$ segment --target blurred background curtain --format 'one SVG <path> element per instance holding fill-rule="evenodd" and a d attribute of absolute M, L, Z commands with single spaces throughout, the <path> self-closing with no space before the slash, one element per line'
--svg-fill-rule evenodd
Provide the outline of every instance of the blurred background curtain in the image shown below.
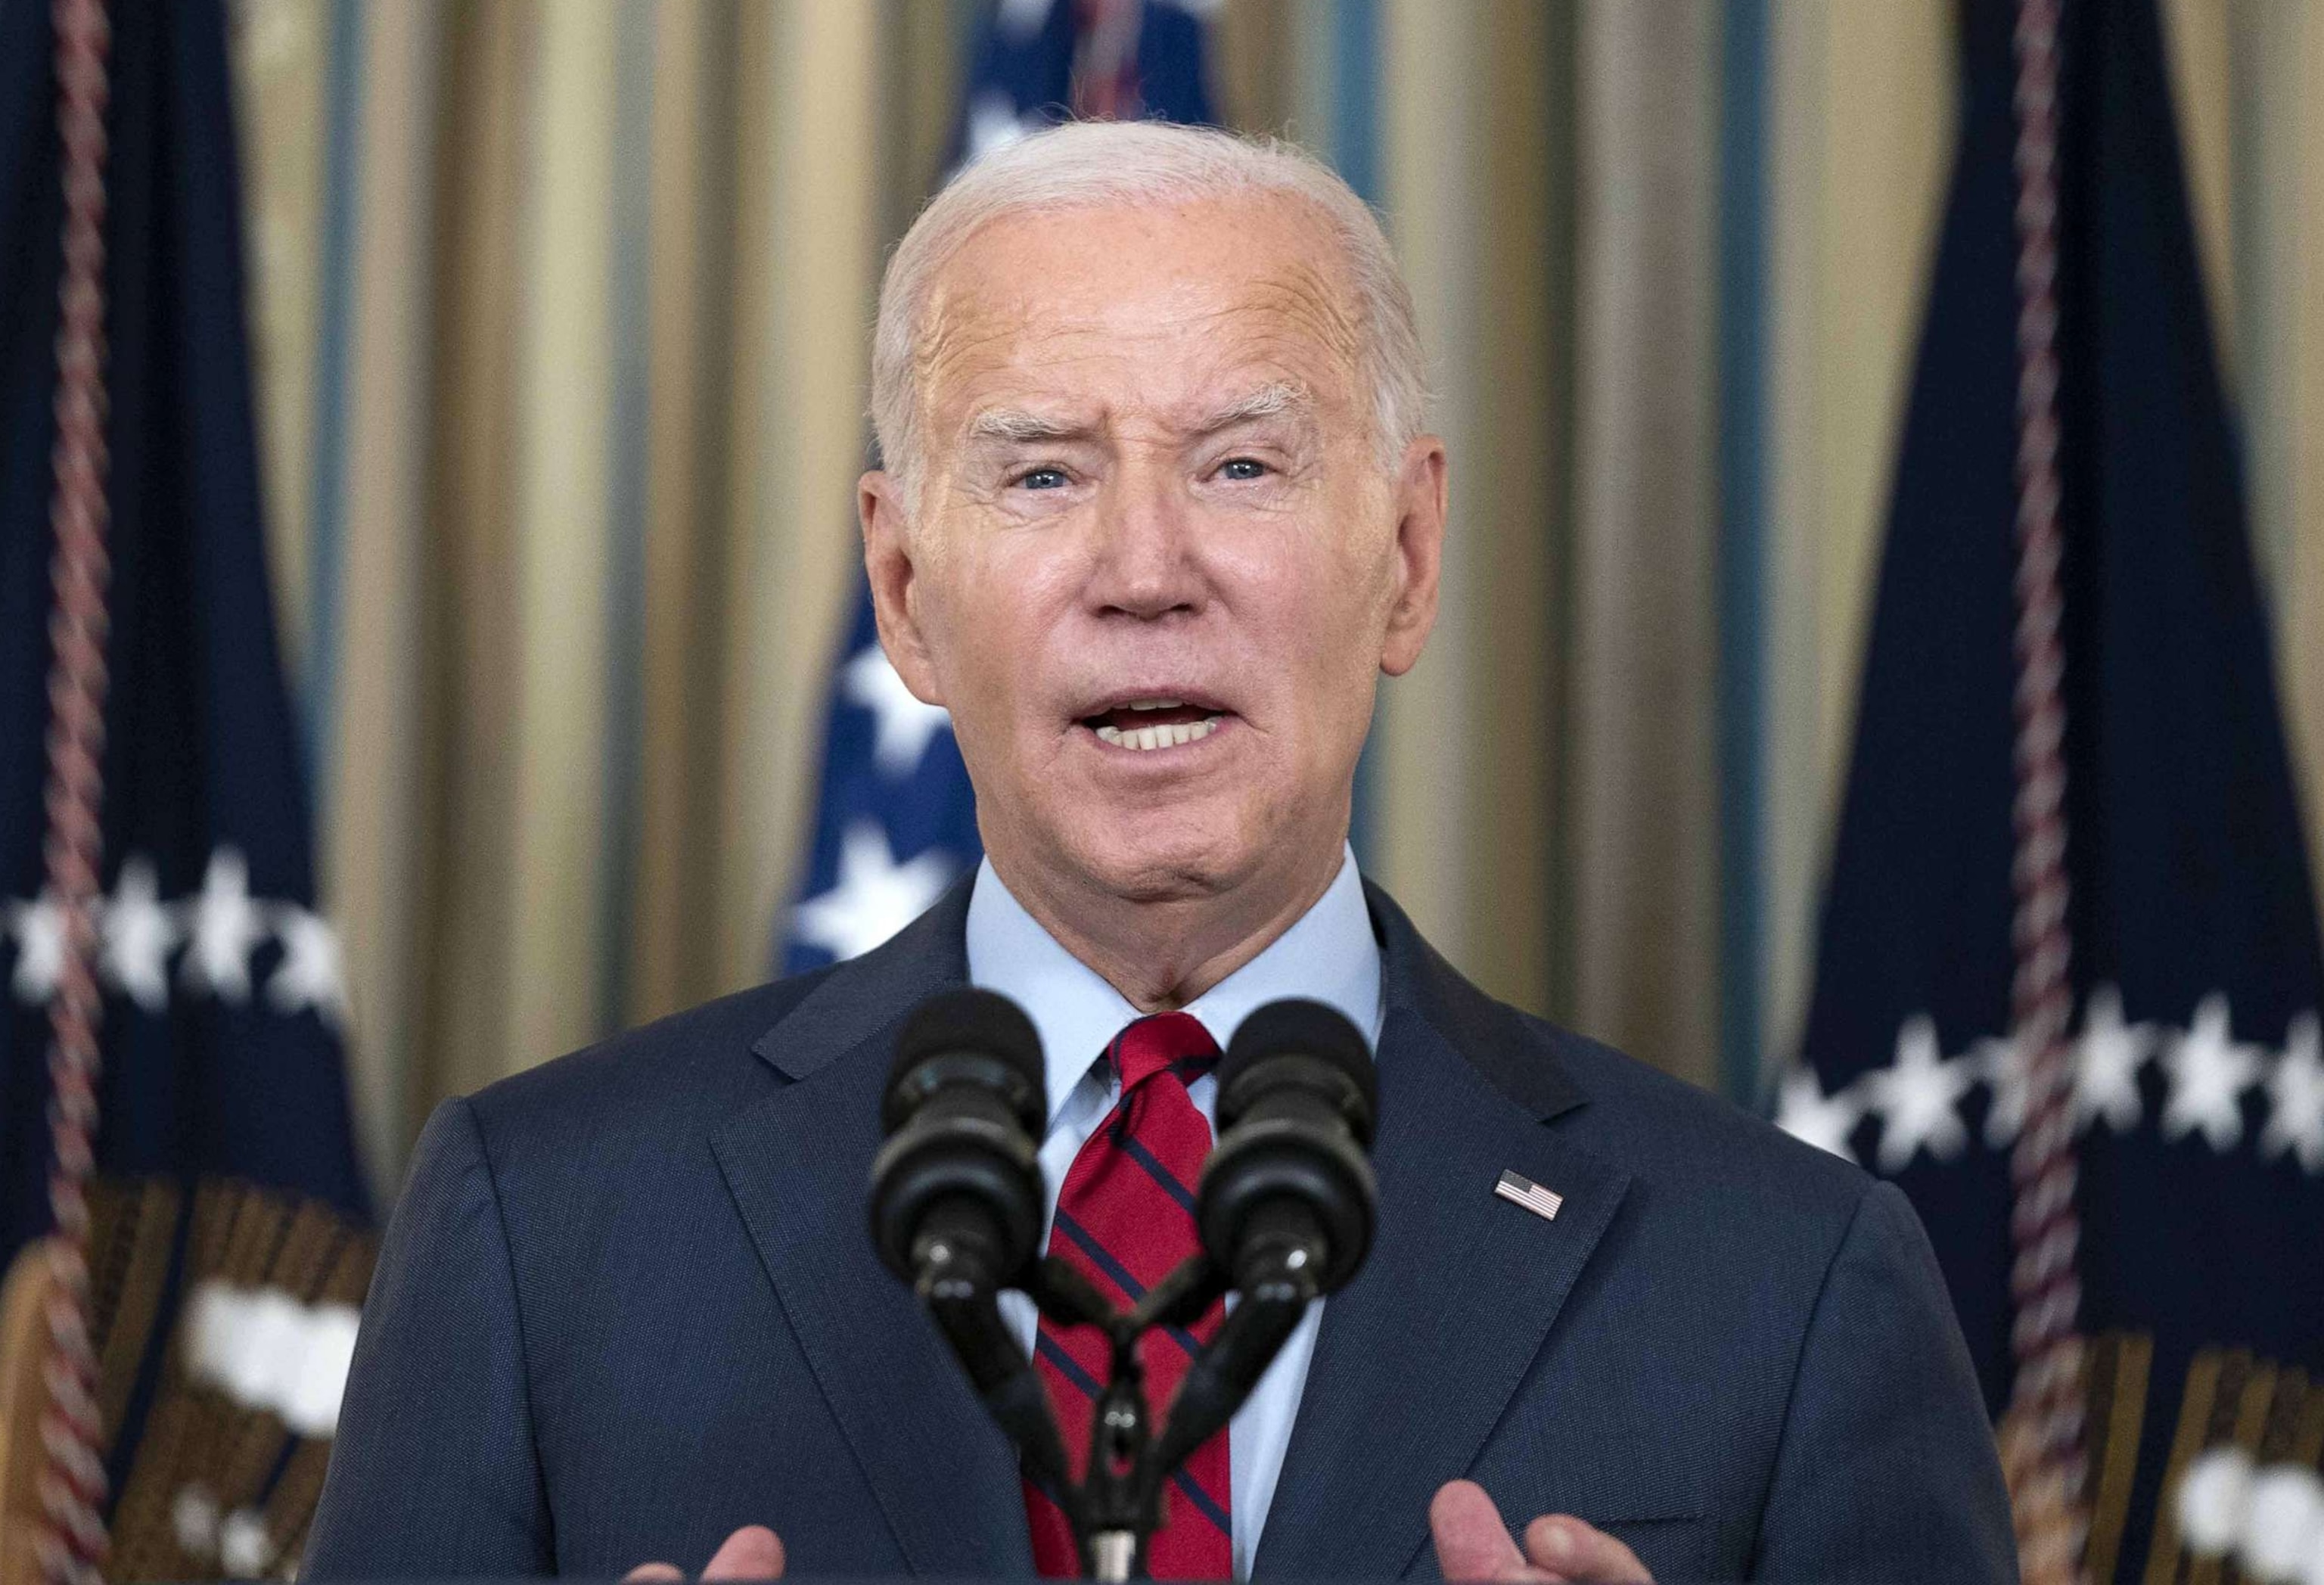
<path fill-rule="evenodd" d="M 346 939 L 360 1124 L 383 1192 L 431 1104 L 622 1027 L 764 977 L 798 848 L 825 682 L 847 604 L 876 272 L 940 167 L 977 5 L 948 0 L 235 0 L 257 361 L 277 597 L 317 786 L 326 903 Z M 1416 289 L 1455 469 L 1444 615 L 1424 665 L 1387 690 L 1359 801 L 1359 853 L 1445 952 L 1489 989 L 1745 1100 L 1794 1046 L 1897 425 L 1950 142 L 1954 70 L 1950 8 L 1820 0 L 1220 0 L 1216 91 L 1231 122 L 1308 143 L 1384 208 Z M 2312 840 L 2324 765 L 2324 11 L 2295 0 L 2171 0 L 2166 10 L 2206 263 L 2243 440 Z"/>

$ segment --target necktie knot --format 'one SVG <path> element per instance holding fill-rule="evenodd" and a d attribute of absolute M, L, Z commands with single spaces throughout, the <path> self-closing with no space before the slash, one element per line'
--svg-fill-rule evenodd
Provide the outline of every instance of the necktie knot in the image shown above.
<path fill-rule="evenodd" d="M 1188 1083 L 1217 1064 L 1221 1053 L 1208 1031 L 1198 1019 L 1187 1013 L 1176 1011 L 1143 1017 L 1126 1026 L 1114 1040 L 1113 1056 L 1125 1097 L 1155 1074 L 1167 1070 L 1175 1072 L 1183 1083 Z"/>

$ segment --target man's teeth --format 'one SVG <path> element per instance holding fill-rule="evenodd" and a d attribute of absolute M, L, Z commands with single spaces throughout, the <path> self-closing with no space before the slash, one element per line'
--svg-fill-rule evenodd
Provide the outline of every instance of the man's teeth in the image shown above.
<path fill-rule="evenodd" d="M 1098 738 L 1114 746 L 1143 751 L 1169 748 L 1198 741 L 1216 730 L 1222 719 L 1214 714 L 1197 722 L 1123 729 L 1103 723 L 1094 729 Z M 1129 706 L 1133 709 L 1176 707 L 1173 705 L 1139 705 Z"/>

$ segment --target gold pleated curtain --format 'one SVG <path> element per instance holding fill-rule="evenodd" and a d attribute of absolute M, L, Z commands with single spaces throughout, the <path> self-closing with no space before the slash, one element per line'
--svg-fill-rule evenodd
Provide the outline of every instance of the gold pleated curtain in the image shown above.
<path fill-rule="evenodd" d="M 429 1106 L 620 1027 L 762 977 L 811 771 L 821 682 L 845 606 L 864 401 L 864 340 L 881 247 L 940 158 L 958 34 L 942 6 L 678 0 L 247 0 L 236 12 L 255 251 L 254 305 L 280 609 L 313 732 L 327 894 L 347 940 L 359 1105 L 376 1178 L 389 1187 Z"/>
<path fill-rule="evenodd" d="M 278 605 L 312 742 L 327 904 L 346 932 L 362 1130 L 384 1191 L 429 1106 L 622 1026 L 764 977 L 816 769 L 823 688 L 855 565 L 851 484 L 863 460 L 866 349 L 878 267 L 939 169 L 979 5 L 956 0 L 235 0 L 257 359 Z M 1488 987 L 1706 1084 L 1719 1083 L 1722 1003 L 1748 980 L 1764 1064 L 1796 1039 L 1894 447 L 1950 147 L 1954 62 L 1950 7 L 1790 0 L 1730 8 L 1713 0 L 1222 0 L 1214 64 L 1226 114 L 1370 170 L 1416 290 L 1454 470 L 1443 621 L 1419 669 L 1386 688 L 1365 789 L 1364 860 L 1452 958 Z M 2324 10 L 2291 0 L 2168 0 L 2191 170 L 2306 788 L 2324 775 Z M 1719 687 L 1739 638 L 1719 607 L 1729 509 L 1720 475 L 1722 314 L 1735 311 L 1720 207 L 1738 25 L 1754 16 L 1764 122 L 1762 355 L 1744 388 L 1761 416 L 1760 605 L 1742 635 L 1764 689 L 1756 828 L 1724 831 Z M 1760 878 L 1739 923 L 1724 912 L 1741 842 Z"/>

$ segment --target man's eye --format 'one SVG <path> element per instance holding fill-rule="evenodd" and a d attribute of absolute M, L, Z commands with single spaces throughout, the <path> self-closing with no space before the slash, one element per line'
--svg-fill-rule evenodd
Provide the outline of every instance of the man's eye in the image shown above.
<path fill-rule="evenodd" d="M 1019 476 L 1016 482 L 1019 486 L 1031 490 L 1051 490 L 1062 488 L 1067 481 L 1062 470 L 1055 467 L 1035 468 Z"/>
<path fill-rule="evenodd" d="M 1222 465 L 1220 470 L 1222 476 L 1231 480 L 1242 481 L 1255 480 L 1264 476 L 1269 470 L 1264 463 L 1252 458 L 1240 457 L 1231 459 Z"/>

